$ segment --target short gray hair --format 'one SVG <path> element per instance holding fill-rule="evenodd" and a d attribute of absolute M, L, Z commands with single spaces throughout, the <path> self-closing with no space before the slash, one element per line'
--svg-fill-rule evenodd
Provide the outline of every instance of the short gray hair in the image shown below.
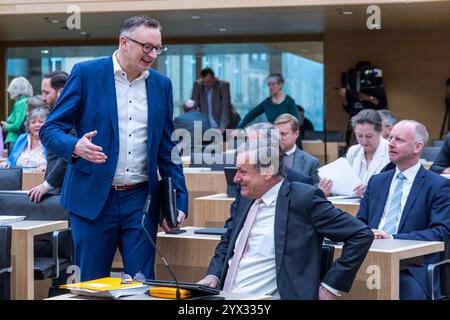
<path fill-rule="evenodd" d="M 27 112 L 30 113 L 35 109 L 40 108 L 48 108 L 45 103 L 41 98 L 40 96 L 32 96 L 34 97 L 30 97 L 27 102 Z"/>
<path fill-rule="evenodd" d="M 380 116 L 375 110 L 371 109 L 366 109 L 362 110 L 356 115 L 351 118 L 351 124 L 354 130 L 357 124 L 366 124 L 364 123 L 370 124 L 374 126 L 375 131 L 380 132 L 382 131 L 382 120 Z"/>
<path fill-rule="evenodd" d="M 30 131 L 29 127 L 31 122 L 35 119 L 40 118 L 44 120 L 45 121 L 50 111 L 47 108 L 39 107 L 35 109 L 31 111 L 31 112 L 26 119 L 25 124 L 26 131 L 28 132 Z"/>
<path fill-rule="evenodd" d="M 269 138 L 270 139 L 258 139 L 250 140 L 240 145 L 237 149 L 237 155 L 242 154 L 240 153 L 248 152 L 250 156 L 249 160 L 249 164 L 252 164 L 259 172 L 272 166 L 275 170 L 274 174 L 275 176 L 284 177 L 284 167 L 283 162 L 284 154 L 281 150 L 278 143 Z"/>
<path fill-rule="evenodd" d="M 384 120 L 386 124 L 390 126 L 394 126 L 397 122 L 397 121 L 393 114 L 388 110 L 384 109 L 382 110 L 378 110 L 377 112 L 380 116 L 383 122 Z"/>
<path fill-rule="evenodd" d="M 401 120 L 397 125 L 406 123 L 405 124 L 409 123 L 414 125 L 414 136 L 415 142 L 421 141 L 424 143 L 424 147 L 428 143 L 429 139 L 429 135 L 427 130 L 425 126 L 422 124 L 414 120 Z"/>
<path fill-rule="evenodd" d="M 15 77 L 11 82 L 7 89 L 7 91 L 10 95 L 12 100 L 22 96 L 25 97 L 29 97 L 33 96 L 33 89 L 31 84 L 26 78 L 22 77 Z"/>
<path fill-rule="evenodd" d="M 132 32 L 136 29 L 141 26 L 145 26 L 147 28 L 152 28 L 157 29 L 161 31 L 162 29 L 160 22 L 148 16 L 141 15 L 143 16 L 135 16 L 127 18 L 123 23 L 120 32 L 120 36 L 124 35 L 126 36 L 130 36 Z"/>

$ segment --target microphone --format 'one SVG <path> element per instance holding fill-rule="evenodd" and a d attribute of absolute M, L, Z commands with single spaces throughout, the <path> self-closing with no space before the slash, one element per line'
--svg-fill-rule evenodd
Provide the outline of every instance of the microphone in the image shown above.
<path fill-rule="evenodd" d="M 176 285 L 176 300 L 180 300 L 181 298 L 180 292 L 179 283 L 175 275 L 164 257 L 160 252 L 156 245 L 156 244 L 148 232 L 146 228 L 144 223 L 146 215 L 149 212 L 150 208 L 151 199 L 151 195 L 149 193 L 146 200 L 144 205 L 143 214 L 141 222 L 141 225 L 144 231 L 155 250 L 156 251 L 163 262 L 166 268 L 167 269 L 174 280 Z"/>

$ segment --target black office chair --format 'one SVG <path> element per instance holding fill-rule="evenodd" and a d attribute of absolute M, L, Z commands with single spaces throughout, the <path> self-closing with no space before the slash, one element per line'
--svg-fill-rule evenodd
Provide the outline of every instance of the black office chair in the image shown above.
<path fill-rule="evenodd" d="M 445 250 L 441 255 L 441 261 L 437 263 L 433 264 L 429 264 L 427 269 L 428 283 L 429 292 L 431 292 L 431 300 L 450 300 L 450 241 L 446 241 Z M 437 267 L 439 271 L 440 283 L 440 296 L 436 297 L 435 294 L 434 281 L 435 271 Z"/>
<path fill-rule="evenodd" d="M 65 271 L 72 263 L 73 259 L 72 255 L 73 249 L 71 234 L 70 228 L 54 231 L 52 235 L 52 256 L 35 256 L 34 261 L 34 276 L 35 280 L 53 279 L 57 279 L 60 277 L 61 271 Z"/>
<path fill-rule="evenodd" d="M 339 142 L 344 141 L 344 133 L 340 131 L 326 131 L 326 135 L 327 142 Z M 304 140 L 324 140 L 324 135 L 323 131 L 308 131 L 310 130 L 306 131 L 305 132 Z"/>
<path fill-rule="evenodd" d="M 9 191 L 23 190 L 22 189 L 22 168 L 9 168 L 7 169 L 0 169 L 0 190 Z"/>
<path fill-rule="evenodd" d="M 10 288 L 12 267 L 11 264 L 11 244 L 12 230 L 11 226 L 0 226 L 0 300 L 10 300 L 10 294 L 11 286 Z"/>
<path fill-rule="evenodd" d="M 432 140 L 432 147 L 437 147 L 441 148 L 444 145 L 445 141 L 446 140 Z"/>
<path fill-rule="evenodd" d="M 57 279 L 60 274 L 65 271 L 72 262 L 72 243 L 70 230 L 64 229 L 47 234 L 35 236 L 34 249 L 35 256 L 34 261 L 34 273 L 36 281 L 50 278 Z M 60 206 L 60 194 L 48 194 L 38 203 L 31 202 L 26 193 L 18 192 L 4 192 L 0 191 L 0 215 L 26 215 L 25 220 L 43 220 L 47 221 L 68 220 L 68 213 Z"/>
<path fill-rule="evenodd" d="M 422 150 L 421 158 L 433 162 L 439 153 L 441 149 L 440 147 L 424 147 L 423 152 Z"/>
<path fill-rule="evenodd" d="M 320 280 L 322 281 L 324 277 L 331 267 L 334 261 L 334 255 L 335 247 L 332 245 L 324 244 L 322 245 L 321 256 L 321 261 Z"/>

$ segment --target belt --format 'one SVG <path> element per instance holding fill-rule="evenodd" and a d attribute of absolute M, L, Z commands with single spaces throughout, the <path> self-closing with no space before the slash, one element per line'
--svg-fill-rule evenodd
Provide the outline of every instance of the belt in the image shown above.
<path fill-rule="evenodd" d="M 132 189 L 137 188 L 143 186 L 145 186 L 147 183 L 147 181 L 139 183 L 127 185 L 113 185 L 112 188 L 113 189 L 117 191 L 123 191 Z"/>

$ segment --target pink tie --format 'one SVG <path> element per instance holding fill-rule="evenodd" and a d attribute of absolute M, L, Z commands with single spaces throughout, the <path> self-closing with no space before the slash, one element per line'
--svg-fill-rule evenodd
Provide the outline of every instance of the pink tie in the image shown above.
<path fill-rule="evenodd" d="M 235 246 L 233 259 L 227 273 L 224 283 L 223 291 L 230 291 L 233 285 L 239 263 L 247 247 L 249 234 L 255 219 L 258 208 L 262 198 L 257 198 L 254 202 L 250 208 L 247 215 L 243 228 L 241 230 L 241 235 L 238 242 Z"/>

